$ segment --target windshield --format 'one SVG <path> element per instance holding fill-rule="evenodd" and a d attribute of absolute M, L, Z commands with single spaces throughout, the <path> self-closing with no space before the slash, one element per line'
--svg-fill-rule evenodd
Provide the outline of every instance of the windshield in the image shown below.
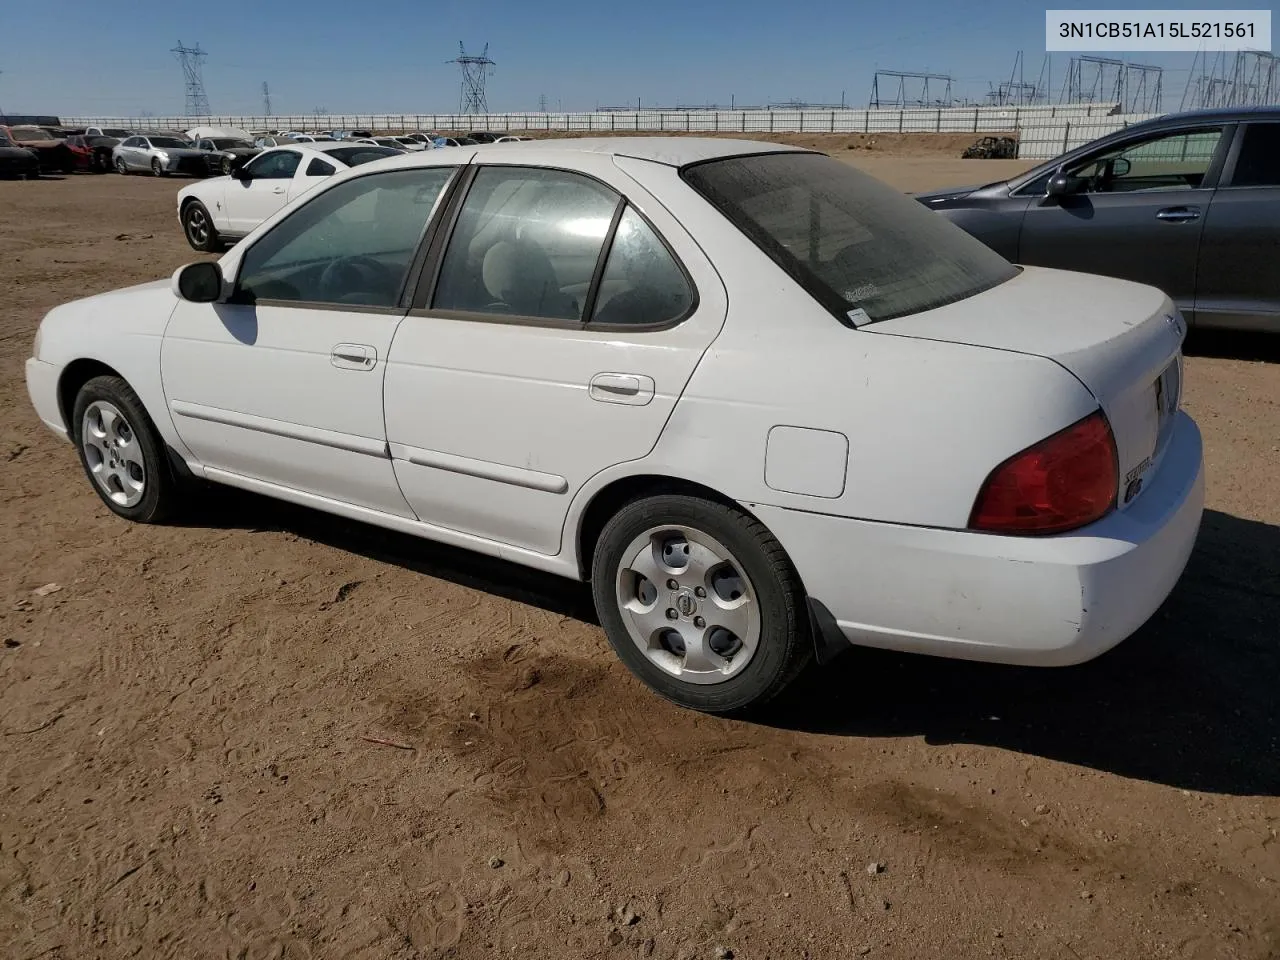
<path fill-rule="evenodd" d="M 40 127 L 32 126 L 16 126 L 12 128 L 12 132 L 15 139 L 33 141 L 54 140 L 59 138 L 49 130 Z"/>
<path fill-rule="evenodd" d="M 217 150 L 225 150 L 241 148 L 251 148 L 253 145 L 244 140 L 227 138 L 225 139 L 214 139 L 212 142 Z"/>
<path fill-rule="evenodd" d="M 326 155 L 334 158 L 351 167 L 367 162 L 387 157 L 400 155 L 401 151 L 384 147 L 368 145 L 339 148 L 326 151 Z"/>
<path fill-rule="evenodd" d="M 157 136 L 148 138 L 151 146 L 156 148 L 175 149 L 186 148 L 188 144 L 176 138 Z"/>
<path fill-rule="evenodd" d="M 818 153 L 798 152 L 747 156 L 695 164 L 685 169 L 681 176 L 821 302 L 845 322 L 859 325 L 926 311 L 976 295 L 1014 277 L 1019 269 L 976 239 L 915 200 L 843 162 Z"/>

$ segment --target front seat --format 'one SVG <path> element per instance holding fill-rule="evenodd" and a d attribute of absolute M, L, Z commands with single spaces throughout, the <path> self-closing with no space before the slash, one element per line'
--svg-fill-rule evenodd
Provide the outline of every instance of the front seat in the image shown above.
<path fill-rule="evenodd" d="M 576 300 L 562 293 L 558 278 L 549 257 L 541 246 L 532 240 L 500 240 L 485 253 L 481 271 L 483 283 L 492 301 L 488 308 L 519 315 L 580 321 L 580 310 Z"/>

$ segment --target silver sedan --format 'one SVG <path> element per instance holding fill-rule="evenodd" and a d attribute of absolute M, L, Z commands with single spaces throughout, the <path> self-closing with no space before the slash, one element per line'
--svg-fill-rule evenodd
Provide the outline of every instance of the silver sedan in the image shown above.
<path fill-rule="evenodd" d="M 115 169 L 122 174 L 138 171 L 148 171 L 157 176 L 166 176 L 173 173 L 185 173 L 197 176 L 208 175 L 207 154 L 196 149 L 193 144 L 177 137 L 164 135 L 134 135 L 126 138 L 113 148 L 112 156 Z"/>

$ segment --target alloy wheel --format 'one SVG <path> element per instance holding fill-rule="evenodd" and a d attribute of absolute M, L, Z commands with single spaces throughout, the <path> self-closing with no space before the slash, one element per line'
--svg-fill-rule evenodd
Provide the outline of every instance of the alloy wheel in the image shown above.
<path fill-rule="evenodd" d="M 147 480 L 142 447 L 132 426 L 117 406 L 107 400 L 96 400 L 86 408 L 82 422 L 80 441 L 91 475 L 108 498 L 121 507 L 133 507 L 144 497 Z"/>
<path fill-rule="evenodd" d="M 652 527 L 633 539 L 624 552 L 616 577 L 616 601 L 631 640 L 652 663 L 677 680 L 695 684 L 715 684 L 727 680 L 744 670 L 760 645 L 761 621 L 758 597 L 740 562 L 722 543 L 705 533 L 687 526 Z"/>

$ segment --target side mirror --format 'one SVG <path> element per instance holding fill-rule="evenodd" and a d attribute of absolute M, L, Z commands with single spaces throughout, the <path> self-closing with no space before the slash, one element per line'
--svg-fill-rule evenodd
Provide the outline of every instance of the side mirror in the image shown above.
<path fill-rule="evenodd" d="M 235 179 L 247 182 L 253 179 L 252 173 L 247 170 L 244 166 L 234 166 L 231 171 L 231 176 Z"/>
<path fill-rule="evenodd" d="M 1131 162 L 1125 158 L 1116 158 L 1112 163 L 1110 174 L 1113 177 L 1123 177 L 1128 175 L 1131 169 Z"/>
<path fill-rule="evenodd" d="M 175 296 L 187 301 L 197 303 L 207 303 L 216 301 L 222 296 L 223 276 L 218 263 L 210 261 L 201 261 L 188 264 L 178 269 L 172 276 L 171 288 Z"/>
<path fill-rule="evenodd" d="M 1053 175 L 1046 185 L 1046 199 L 1056 199 L 1079 192 L 1082 186 L 1082 179 L 1071 176 L 1060 170 Z"/>

